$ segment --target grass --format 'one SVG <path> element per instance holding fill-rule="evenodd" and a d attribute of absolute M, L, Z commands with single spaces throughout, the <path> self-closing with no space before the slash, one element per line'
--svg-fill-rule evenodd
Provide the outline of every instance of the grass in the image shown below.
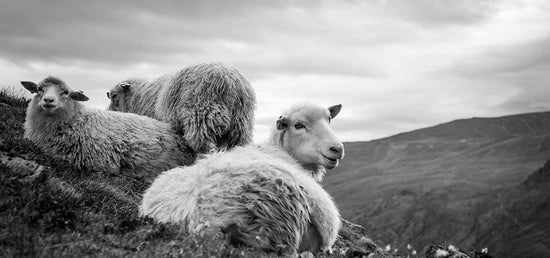
<path fill-rule="evenodd" d="M 138 217 L 139 194 L 148 186 L 131 175 L 114 175 L 93 171 L 79 170 L 46 155 L 29 141 L 23 138 L 25 113 L 29 100 L 11 89 L 1 89 L 0 94 L 0 179 L 0 257 L 78 257 L 85 256 L 118 257 L 124 256 L 143 257 L 273 257 L 277 254 L 243 246 L 231 246 L 221 233 L 197 236 L 192 236 L 182 230 L 179 225 L 158 223 L 149 218 Z M 346 250 L 352 250 L 354 254 L 360 254 L 377 248 L 366 236 L 363 228 L 346 227 L 336 245 L 334 254 L 325 256 L 344 256 Z M 381 253 L 374 257 L 385 256 Z"/>

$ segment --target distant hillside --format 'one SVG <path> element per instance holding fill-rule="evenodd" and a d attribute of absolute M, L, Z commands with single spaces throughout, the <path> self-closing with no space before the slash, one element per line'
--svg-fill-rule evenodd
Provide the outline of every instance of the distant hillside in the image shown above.
<path fill-rule="evenodd" d="M 489 194 L 478 207 L 477 220 L 475 226 L 475 243 L 482 243 L 494 247 L 492 252 L 498 251 L 501 257 L 518 257 L 527 258 L 550 257 L 550 161 L 547 161 L 544 166 L 530 175 L 526 180 L 514 187 L 507 187 Z"/>
<path fill-rule="evenodd" d="M 323 184 L 335 198 L 344 217 L 361 224 L 382 244 L 391 243 L 401 247 L 409 242 L 421 250 L 430 244 L 454 244 L 466 249 L 480 249 L 487 246 L 496 257 L 528 257 L 531 251 L 534 257 L 538 254 L 550 255 L 550 220 L 544 220 L 550 215 L 549 197 L 550 189 L 547 185 L 534 192 L 520 185 L 528 185 L 534 180 L 526 180 L 534 171 L 542 167 L 550 157 L 550 111 L 493 118 L 475 118 L 458 120 L 373 141 L 345 143 L 346 156 L 339 167 L 329 173 Z M 528 250 L 527 241 L 535 241 L 535 250 Z M 514 254 L 511 250 L 527 251 L 520 256 Z M 530 216 L 526 221 L 514 216 L 525 215 Z"/>

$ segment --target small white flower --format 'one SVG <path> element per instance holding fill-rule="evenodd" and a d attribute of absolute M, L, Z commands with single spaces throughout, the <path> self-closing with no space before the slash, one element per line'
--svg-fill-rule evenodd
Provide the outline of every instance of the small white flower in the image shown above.
<path fill-rule="evenodd" d="M 298 257 L 303 258 L 314 258 L 315 256 L 310 251 L 306 251 L 301 253 L 300 253 Z"/>
<path fill-rule="evenodd" d="M 385 251 L 388 252 L 391 250 L 391 245 L 389 244 L 385 247 Z"/>
<path fill-rule="evenodd" d="M 449 245 L 448 250 L 453 252 L 457 252 L 458 251 L 456 247 L 452 245 Z"/>
<path fill-rule="evenodd" d="M 410 253 L 414 256 L 418 255 L 417 254 L 417 251 L 415 250 L 414 250 Z"/>
<path fill-rule="evenodd" d="M 341 256 L 345 255 L 345 254 L 349 248 L 342 248 L 344 249 L 340 249 L 340 255 L 343 255 Z"/>
<path fill-rule="evenodd" d="M 481 252 L 481 253 L 488 254 L 488 248 L 486 247 L 482 249 Z"/>
<path fill-rule="evenodd" d="M 449 252 L 445 250 L 439 249 L 438 249 L 435 254 L 435 257 L 447 257 L 449 254 Z"/>
<path fill-rule="evenodd" d="M 412 246 L 409 244 L 407 244 L 407 249 L 410 250 L 412 249 Z"/>

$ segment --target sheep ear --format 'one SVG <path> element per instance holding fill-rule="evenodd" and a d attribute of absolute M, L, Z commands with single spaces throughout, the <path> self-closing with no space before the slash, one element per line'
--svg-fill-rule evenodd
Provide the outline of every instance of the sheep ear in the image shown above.
<path fill-rule="evenodd" d="M 86 101 L 90 99 L 81 91 L 74 91 L 69 94 L 70 98 L 77 101 Z"/>
<path fill-rule="evenodd" d="M 339 113 L 342 107 L 342 105 L 340 104 L 336 105 L 335 105 L 328 108 L 329 112 L 330 112 L 330 116 L 331 118 L 335 118 Z"/>
<path fill-rule="evenodd" d="M 25 89 L 26 89 L 32 93 L 34 93 L 38 92 L 38 87 L 36 83 L 28 81 L 21 81 L 21 83 Z"/>
<path fill-rule="evenodd" d="M 121 87 L 124 91 L 128 91 L 129 90 L 131 85 L 128 83 L 123 83 L 120 85 Z"/>
<path fill-rule="evenodd" d="M 282 130 L 287 128 L 288 124 L 288 119 L 286 117 L 280 116 L 276 123 L 277 127 L 277 130 Z"/>
<path fill-rule="evenodd" d="M 109 100 L 110 98 L 111 100 L 110 93 L 110 92 L 107 92 L 106 94 Z"/>

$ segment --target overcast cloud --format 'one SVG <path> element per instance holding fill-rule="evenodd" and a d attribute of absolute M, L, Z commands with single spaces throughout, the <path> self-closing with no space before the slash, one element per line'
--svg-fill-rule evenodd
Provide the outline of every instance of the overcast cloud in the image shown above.
<path fill-rule="evenodd" d="M 155 77 L 194 64 L 206 62 L 221 62 L 239 69 L 257 91 L 258 103 L 255 140 L 262 141 L 282 109 L 297 101 L 313 101 L 327 106 L 340 103 L 345 106 L 333 126 L 344 141 L 371 140 L 460 118 L 509 115 L 519 113 L 550 110 L 550 1 L 486 0 L 454 1 L 449 0 L 261 1 L 87 1 L 83 0 L 53 1 L 0 0 L 0 87 L 18 87 L 21 80 L 39 81 L 49 75 L 59 76 L 73 87 L 84 90 L 91 99 L 87 105 L 105 108 L 109 102 L 104 93 L 119 81 L 134 76 Z"/>

